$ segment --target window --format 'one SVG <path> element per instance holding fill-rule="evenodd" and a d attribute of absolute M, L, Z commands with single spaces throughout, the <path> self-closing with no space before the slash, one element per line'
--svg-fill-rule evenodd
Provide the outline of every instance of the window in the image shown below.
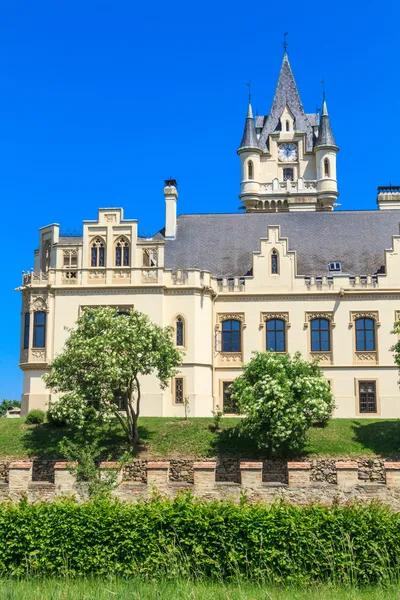
<path fill-rule="evenodd" d="M 93 242 L 91 248 L 91 267 L 105 267 L 105 246 L 103 240 L 100 238 L 96 238 Z"/>
<path fill-rule="evenodd" d="M 281 319 L 272 319 L 267 321 L 266 326 L 266 350 L 276 352 L 285 352 L 286 341 L 285 338 L 285 321 Z"/>
<path fill-rule="evenodd" d="M 330 351 L 330 323 L 328 319 L 322 318 L 316 318 L 311 321 L 311 351 L 314 352 Z"/>
<path fill-rule="evenodd" d="M 330 164 L 328 159 L 326 157 L 324 160 L 324 177 L 330 177 Z"/>
<path fill-rule="evenodd" d="M 241 322 L 237 320 L 226 320 L 222 322 L 222 352 L 241 352 Z"/>
<path fill-rule="evenodd" d="M 376 381 L 358 381 L 359 389 L 359 413 L 377 413 L 376 390 Z"/>
<path fill-rule="evenodd" d="M 370 318 L 358 318 L 356 321 L 356 351 L 375 351 L 375 321 Z"/>
<path fill-rule="evenodd" d="M 43 272 L 47 272 L 50 267 L 51 253 L 51 241 L 46 239 L 43 243 L 42 252 L 42 265 L 41 269 Z"/>
<path fill-rule="evenodd" d="M 46 319 L 46 313 L 41 311 L 34 313 L 34 320 L 33 343 L 33 348 L 45 348 Z"/>
<path fill-rule="evenodd" d="M 25 313 L 24 322 L 24 337 L 23 348 L 25 349 L 29 348 L 29 343 L 30 323 L 30 313 Z"/>
<path fill-rule="evenodd" d="M 231 385 L 232 382 L 223 381 L 222 384 L 222 402 L 223 400 L 222 412 L 225 414 L 238 414 L 238 410 L 236 401 L 232 398 Z"/>
<path fill-rule="evenodd" d="M 78 255 L 76 250 L 64 250 L 63 253 L 63 265 L 64 267 L 71 268 L 71 267 L 76 268 L 77 266 L 78 259 Z"/>
<path fill-rule="evenodd" d="M 289 132 L 290 130 L 290 124 L 289 120 L 286 120 L 286 131 Z"/>
<path fill-rule="evenodd" d="M 129 266 L 130 262 L 130 250 L 128 241 L 124 238 L 120 238 L 116 243 L 115 248 L 115 265 L 118 267 L 125 266 L 123 267 Z"/>
<path fill-rule="evenodd" d="M 178 317 L 176 321 L 176 345 L 180 347 L 184 347 L 184 323 L 182 317 Z"/>
<path fill-rule="evenodd" d="M 329 263 L 328 266 L 330 272 L 341 272 L 342 270 L 341 263 L 339 262 L 331 262 L 333 263 Z"/>
<path fill-rule="evenodd" d="M 175 404 L 183 404 L 184 402 L 183 389 L 183 378 L 179 377 L 174 379 L 174 400 Z"/>
<path fill-rule="evenodd" d="M 158 266 L 158 256 L 157 249 L 147 249 L 143 250 L 143 266 L 146 267 L 153 267 Z"/>
<path fill-rule="evenodd" d="M 278 258 L 278 254 L 276 250 L 273 250 L 271 254 L 271 274 L 277 274 L 279 273 Z"/>
<path fill-rule="evenodd" d="M 254 179 L 254 172 L 253 165 L 252 161 L 249 161 L 248 164 L 248 179 Z"/>
<path fill-rule="evenodd" d="M 294 181 L 294 172 L 292 168 L 284 168 L 283 171 L 283 181 Z"/>

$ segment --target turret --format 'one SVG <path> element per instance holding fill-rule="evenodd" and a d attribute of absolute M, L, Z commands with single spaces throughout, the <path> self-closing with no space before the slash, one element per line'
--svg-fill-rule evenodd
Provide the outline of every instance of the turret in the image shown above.
<path fill-rule="evenodd" d="M 317 188 L 319 208 L 323 210 L 332 210 L 335 202 L 338 196 L 336 168 L 336 156 L 339 149 L 335 142 L 330 123 L 326 100 L 324 98 L 317 139 L 314 148 L 316 157 L 317 175 Z"/>
<path fill-rule="evenodd" d="M 259 148 L 251 104 L 249 101 L 243 136 L 238 151 L 241 162 L 241 192 L 239 196 L 247 210 L 252 210 L 257 209 L 259 199 L 260 189 L 259 178 L 261 149 Z"/>

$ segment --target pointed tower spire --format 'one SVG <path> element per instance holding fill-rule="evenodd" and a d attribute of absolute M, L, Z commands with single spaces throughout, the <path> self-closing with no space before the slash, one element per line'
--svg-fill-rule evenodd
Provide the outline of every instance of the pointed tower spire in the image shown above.
<path fill-rule="evenodd" d="M 286 106 L 294 117 L 296 131 L 298 131 L 306 134 L 306 147 L 307 151 L 312 151 L 313 147 L 313 130 L 303 107 L 291 68 L 287 52 L 287 45 L 285 37 L 284 48 L 284 54 L 280 72 L 276 89 L 270 113 L 265 122 L 259 141 L 260 148 L 264 148 L 268 146 L 269 140 L 269 136 L 280 129 L 280 118 Z"/>
<path fill-rule="evenodd" d="M 330 147 L 338 149 L 332 131 L 328 112 L 327 105 L 325 98 L 324 97 L 323 103 L 320 122 L 319 126 L 318 137 L 315 144 L 315 148 L 326 147 Z"/>
<path fill-rule="evenodd" d="M 246 149 L 259 149 L 257 136 L 256 133 L 253 115 L 252 106 L 249 100 L 243 136 L 240 144 L 239 151 Z"/>

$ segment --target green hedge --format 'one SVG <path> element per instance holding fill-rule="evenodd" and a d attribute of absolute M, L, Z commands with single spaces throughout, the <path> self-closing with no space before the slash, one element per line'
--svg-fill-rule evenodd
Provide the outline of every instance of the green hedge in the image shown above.
<path fill-rule="evenodd" d="M 400 554 L 400 515 L 378 504 L 328 508 L 323 506 L 298 507 L 282 503 L 271 505 L 222 502 L 202 502 L 185 494 L 172 501 L 155 498 L 150 502 L 125 503 L 107 501 L 79 504 L 69 501 L 32 504 L 23 501 L 18 505 L 6 504 L 0 505 L 0 572 L 4 575 L 21 576 L 25 574 L 51 575 L 118 574 L 125 576 L 141 575 L 151 577 L 199 577 L 223 579 L 250 578 L 279 583 L 301 584 L 313 581 L 327 581 L 363 584 L 394 582 L 397 578 Z"/>

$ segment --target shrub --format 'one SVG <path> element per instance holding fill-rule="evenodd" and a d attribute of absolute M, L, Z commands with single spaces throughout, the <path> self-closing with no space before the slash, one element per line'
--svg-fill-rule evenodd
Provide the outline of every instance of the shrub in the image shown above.
<path fill-rule="evenodd" d="M 43 411 L 39 409 L 34 409 L 30 411 L 29 412 L 26 417 L 26 424 L 40 424 L 44 423 L 46 417 L 46 413 Z"/>
<path fill-rule="evenodd" d="M 208 578 L 224 580 L 250 579 L 288 585 L 299 585 L 321 581 L 337 583 L 370 584 L 386 583 L 398 577 L 400 550 L 400 515 L 378 504 L 328 507 L 319 505 L 299 507 L 282 503 L 271 505 L 198 500 L 188 495 L 180 495 L 173 500 L 156 497 L 151 500 L 132 503 L 111 502 L 106 500 L 76 504 L 70 500 L 29 504 L 24 500 L 18 505 L 0 504 L 0 569 L 2 576 L 47 575 L 107 575 L 111 573 L 128 577 L 138 575 L 153 578 Z"/>
<path fill-rule="evenodd" d="M 325 422 L 331 415 L 334 407 L 334 400 L 329 385 L 317 363 L 303 360 L 298 352 L 292 358 L 287 354 L 267 353 L 255 353 L 250 362 L 244 367 L 243 374 L 231 384 L 232 396 L 238 402 L 240 413 L 245 415 L 242 425 L 248 435 L 255 439 L 259 447 L 268 450 L 271 454 L 276 455 L 300 450 L 304 443 L 308 429 L 315 423 Z"/>

